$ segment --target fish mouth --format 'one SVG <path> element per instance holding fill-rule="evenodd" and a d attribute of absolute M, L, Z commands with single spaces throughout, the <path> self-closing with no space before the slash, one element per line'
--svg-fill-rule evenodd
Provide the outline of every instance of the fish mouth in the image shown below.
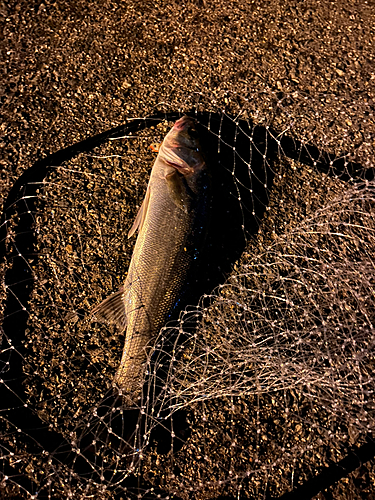
<path fill-rule="evenodd" d="M 173 128 L 179 131 L 181 131 L 190 126 L 190 127 L 194 125 L 194 123 L 193 119 L 185 115 L 183 117 L 176 121 Z"/>

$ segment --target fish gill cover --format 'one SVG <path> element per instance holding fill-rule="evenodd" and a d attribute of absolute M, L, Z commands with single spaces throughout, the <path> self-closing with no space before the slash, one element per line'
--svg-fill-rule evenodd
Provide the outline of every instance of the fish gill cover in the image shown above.
<path fill-rule="evenodd" d="M 341 477 L 333 473 L 331 483 L 319 482 L 319 472 L 329 465 L 344 463 L 354 450 L 359 461 L 373 453 L 371 437 L 374 430 L 374 290 L 375 242 L 373 156 L 364 121 L 350 150 L 346 131 L 339 128 L 328 136 L 324 134 L 324 103 L 338 98 L 325 94 L 318 100 L 296 92 L 292 94 L 260 93 L 247 101 L 232 94 L 215 103 L 203 94 L 195 94 L 174 113 L 166 102 L 153 117 L 133 119 L 118 128 L 50 156 L 27 171 L 9 194 L 1 225 L 5 262 L 0 394 L 2 486 L 6 498 L 197 498 L 280 498 L 293 490 L 301 498 L 309 498 Z M 154 158 L 150 144 L 161 141 L 175 120 L 187 113 L 201 124 L 205 149 L 213 167 L 212 218 L 200 274 L 189 295 L 154 340 L 148 356 L 141 401 L 128 409 L 112 389 L 112 381 L 120 362 L 125 332 L 90 319 L 91 309 L 125 282 L 134 242 L 126 237 L 143 199 Z M 372 106 L 363 100 L 361 116 L 373 121 Z M 342 467 L 342 476 L 360 464 L 355 461 Z M 367 481 L 375 476 L 370 467 Z"/>

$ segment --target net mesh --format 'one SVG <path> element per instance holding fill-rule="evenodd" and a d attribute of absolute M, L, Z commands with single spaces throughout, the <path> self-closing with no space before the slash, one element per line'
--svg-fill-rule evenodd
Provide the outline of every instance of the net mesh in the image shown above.
<path fill-rule="evenodd" d="M 153 118 L 135 119 L 79 148 L 53 157 L 48 165 L 35 166 L 10 195 L 1 226 L 6 259 L 3 265 L 3 340 L 1 354 L 1 485 L 4 497 L 63 498 L 216 498 L 221 495 L 276 498 L 312 477 L 319 468 L 344 458 L 352 445 L 360 446 L 373 431 L 374 348 L 374 186 L 370 136 L 351 123 L 348 133 L 337 120 L 329 134 L 323 133 L 324 105 L 336 98 L 326 95 L 315 101 L 302 95 L 269 94 L 245 101 L 237 96 L 223 99 L 224 108 L 196 94 L 175 113 L 159 112 Z M 111 386 L 122 352 L 124 333 L 90 318 L 90 309 L 123 284 L 135 242 L 126 238 L 143 198 L 155 154 L 148 146 L 161 141 L 175 120 L 187 111 L 204 127 L 205 147 L 215 165 L 213 215 L 201 279 L 196 285 L 196 298 L 161 330 L 150 349 L 140 405 L 127 409 Z M 363 103 L 363 116 L 373 121 L 371 107 Z M 262 113 L 256 106 L 262 98 Z"/>

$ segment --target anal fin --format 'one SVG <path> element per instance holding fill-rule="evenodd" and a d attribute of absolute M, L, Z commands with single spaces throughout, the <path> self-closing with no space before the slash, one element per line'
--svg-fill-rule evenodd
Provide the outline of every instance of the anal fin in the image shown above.
<path fill-rule="evenodd" d="M 123 297 L 124 291 L 124 287 L 120 287 L 118 291 L 111 295 L 96 306 L 95 306 L 91 312 L 91 316 L 100 321 L 107 321 L 116 324 L 121 330 L 125 329 L 127 322 L 124 301 Z"/>

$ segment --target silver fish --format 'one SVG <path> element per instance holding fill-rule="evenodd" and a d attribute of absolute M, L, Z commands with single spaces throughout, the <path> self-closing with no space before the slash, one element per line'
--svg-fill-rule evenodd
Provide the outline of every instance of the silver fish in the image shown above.
<path fill-rule="evenodd" d="M 192 269 L 196 263 L 203 245 L 209 218 L 209 211 L 211 195 L 210 169 L 201 149 L 199 127 L 193 119 L 184 116 L 176 122 L 163 141 L 152 170 L 145 198 L 129 233 L 128 237 L 139 231 L 125 283 L 119 290 L 93 309 L 92 313 L 96 318 L 115 322 L 122 330 L 126 329 L 126 337 L 121 362 L 113 381 L 113 385 L 118 388 L 128 404 L 133 404 L 140 396 L 147 358 L 147 347 L 167 320 L 192 276 Z"/>

